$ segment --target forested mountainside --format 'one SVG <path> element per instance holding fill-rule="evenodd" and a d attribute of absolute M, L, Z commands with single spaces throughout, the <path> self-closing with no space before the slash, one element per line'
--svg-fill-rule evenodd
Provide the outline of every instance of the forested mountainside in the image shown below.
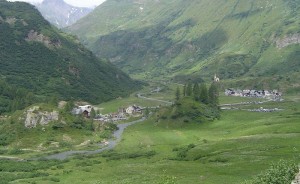
<path fill-rule="evenodd" d="M 138 83 L 134 81 L 127 75 L 120 70 L 115 68 L 111 63 L 101 60 L 94 56 L 90 51 L 86 49 L 72 36 L 60 32 L 49 24 L 33 6 L 27 3 L 15 2 L 14 3 L 0 0 L 0 28 L 1 32 L 0 37 L 0 90 L 1 112 L 11 111 L 22 108 L 34 101 L 33 98 L 53 97 L 54 96 L 59 99 L 71 100 L 84 100 L 93 103 L 98 103 L 119 97 L 128 95 L 139 87 Z"/>
<path fill-rule="evenodd" d="M 61 28 L 66 27 L 71 25 L 81 18 L 85 16 L 93 10 L 91 8 L 75 7 L 71 5 L 68 4 L 62 0 L 44 0 L 42 3 L 38 4 L 35 5 L 45 18 L 47 20 L 59 28 Z"/>
<path fill-rule="evenodd" d="M 210 79 L 215 73 L 222 79 L 238 79 L 242 84 L 267 86 L 272 87 L 279 85 L 294 84 L 299 81 L 300 57 L 300 12 L 300 0 L 277 0 L 267 1 L 251 0 L 247 1 L 235 0 L 161 0 L 157 1 L 147 0 L 107 0 L 90 14 L 72 26 L 68 30 L 78 35 L 97 56 L 107 58 L 125 71 L 136 77 L 149 78 L 165 76 L 180 79 L 185 78 Z"/>

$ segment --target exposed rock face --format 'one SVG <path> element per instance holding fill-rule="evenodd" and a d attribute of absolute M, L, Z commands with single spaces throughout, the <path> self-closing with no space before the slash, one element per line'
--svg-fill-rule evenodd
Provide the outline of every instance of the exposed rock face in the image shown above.
<path fill-rule="evenodd" d="M 25 123 L 25 127 L 29 128 L 33 128 L 37 126 L 38 124 L 43 125 L 47 125 L 49 122 L 54 121 L 58 121 L 59 117 L 59 113 L 57 111 L 49 112 L 45 111 L 43 112 L 39 111 L 39 107 L 37 106 L 35 106 L 26 111 L 26 116 Z"/>
<path fill-rule="evenodd" d="M 299 44 L 300 42 L 300 34 L 293 34 L 291 35 L 283 37 L 285 38 L 279 39 L 277 40 L 276 43 L 277 48 L 281 49 L 290 45 L 295 44 Z"/>
<path fill-rule="evenodd" d="M 6 19 L 6 22 L 11 25 L 14 25 L 17 20 L 17 19 L 13 17 L 10 17 Z"/>
<path fill-rule="evenodd" d="M 300 170 L 299 172 L 295 179 L 291 184 L 300 184 Z"/>
<path fill-rule="evenodd" d="M 53 42 L 55 41 L 50 41 L 52 40 L 48 37 L 43 35 L 44 34 L 39 34 L 39 33 L 33 30 L 32 30 L 28 33 L 27 38 L 24 39 L 27 41 L 34 41 L 43 43 L 45 46 L 49 48 L 54 47 L 58 48 L 61 47 L 61 43 L 60 40 Z"/>

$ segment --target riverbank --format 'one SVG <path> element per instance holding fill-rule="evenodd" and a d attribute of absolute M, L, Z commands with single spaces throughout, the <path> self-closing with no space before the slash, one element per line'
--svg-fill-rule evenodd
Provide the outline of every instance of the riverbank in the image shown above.
<path fill-rule="evenodd" d="M 117 125 L 118 129 L 113 134 L 113 138 L 108 140 L 107 140 L 105 144 L 103 143 L 99 144 L 100 148 L 96 150 L 90 151 L 84 150 L 78 151 L 74 151 L 72 150 L 59 153 L 43 157 L 33 159 L 33 160 L 40 159 L 49 159 L 64 160 L 73 155 L 81 154 L 84 155 L 91 155 L 100 153 L 107 150 L 113 149 L 118 143 L 121 139 L 123 133 L 126 128 L 137 123 L 142 122 L 147 119 L 144 117 L 141 118 L 141 119 L 133 121 L 128 123 L 122 124 Z"/>

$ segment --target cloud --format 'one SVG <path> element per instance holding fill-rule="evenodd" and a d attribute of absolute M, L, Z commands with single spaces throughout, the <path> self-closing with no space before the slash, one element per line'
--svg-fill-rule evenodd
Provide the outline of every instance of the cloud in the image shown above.
<path fill-rule="evenodd" d="M 63 0 L 67 3 L 74 6 L 81 7 L 92 7 L 97 6 L 104 2 L 105 1 L 107 0 Z M 40 3 L 44 0 L 8 0 L 11 1 L 23 1 L 31 3 Z"/>
<path fill-rule="evenodd" d="M 73 6 L 84 7 L 88 7 L 97 6 L 104 2 L 106 0 L 83 0 L 85 1 L 81 0 L 65 0 L 65 2 L 69 3 L 67 4 L 72 4 Z"/>

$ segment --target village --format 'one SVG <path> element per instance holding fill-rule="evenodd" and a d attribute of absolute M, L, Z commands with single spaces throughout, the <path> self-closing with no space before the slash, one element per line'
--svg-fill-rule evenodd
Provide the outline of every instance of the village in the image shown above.
<path fill-rule="evenodd" d="M 245 89 L 247 90 L 234 89 L 230 88 L 225 90 L 225 96 L 244 97 L 259 98 L 263 98 L 267 100 L 263 101 L 243 102 L 232 104 L 223 104 L 220 108 L 223 110 L 243 110 L 251 112 L 264 112 L 262 113 L 270 112 L 274 112 L 281 111 L 284 109 L 276 108 L 263 108 L 263 107 L 252 109 L 243 108 L 241 107 L 245 105 L 258 104 L 263 104 L 270 101 L 283 101 L 282 97 L 282 93 L 277 90 L 253 90 Z"/>
<path fill-rule="evenodd" d="M 74 115 L 81 115 L 86 118 L 93 118 L 93 120 L 103 122 L 115 122 L 127 120 L 131 117 L 139 117 L 143 115 L 143 110 L 146 108 L 135 105 L 131 105 L 126 108 L 119 108 L 117 112 L 115 112 L 107 114 L 101 114 L 99 108 L 95 107 L 91 105 L 85 105 L 83 106 L 75 106 L 77 107 L 73 108 L 72 113 Z M 95 114 L 93 116 L 92 113 L 93 110 Z"/>
<path fill-rule="evenodd" d="M 246 90 L 234 89 L 230 88 L 225 90 L 225 95 L 228 96 L 245 97 L 246 97 L 265 98 L 271 100 L 277 101 L 281 101 L 282 99 L 282 93 L 277 90 L 254 90 L 244 89 Z"/>

